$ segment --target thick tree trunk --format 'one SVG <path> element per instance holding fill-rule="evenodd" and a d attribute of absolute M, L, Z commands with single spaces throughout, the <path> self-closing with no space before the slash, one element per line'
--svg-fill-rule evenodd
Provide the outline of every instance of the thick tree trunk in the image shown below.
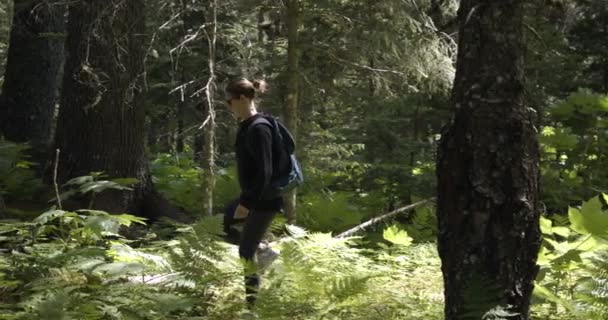
<path fill-rule="evenodd" d="M 286 4 L 288 40 L 288 55 L 287 78 L 287 97 L 284 112 L 285 120 L 285 124 L 292 134 L 297 140 L 298 122 L 299 83 L 299 43 L 300 7 L 300 0 L 287 0 Z M 296 189 L 284 196 L 285 206 L 284 210 L 289 223 L 295 223 L 296 219 Z"/>
<path fill-rule="evenodd" d="M 64 20 L 65 6 L 62 1 L 37 0 L 35 1 L 15 1 L 13 21 L 10 37 L 5 77 L 0 103 L 1 134 L 7 139 L 19 143 L 29 142 L 32 147 L 33 160 L 37 162 L 45 161 L 49 145 L 53 123 L 53 117 L 60 84 L 60 75 L 64 57 L 64 38 L 65 25 Z"/>
<path fill-rule="evenodd" d="M 508 319 L 528 319 L 530 299 L 537 270 L 536 259 L 540 243 L 538 199 L 539 195 L 539 148 L 530 110 L 524 99 L 522 0 L 462 0 L 459 13 L 460 27 L 457 72 L 453 92 L 454 116 L 443 132 L 439 150 L 437 170 L 438 189 L 439 252 L 441 256 L 445 287 L 445 316 L 446 320 L 461 319 L 479 319 L 487 310 L 480 301 L 490 301 L 519 314 Z M 474 315 L 464 316 L 471 311 Z"/>
<path fill-rule="evenodd" d="M 61 151 L 58 174 L 60 182 L 95 171 L 104 171 L 110 178 L 131 177 L 140 180 L 131 192 L 106 191 L 96 198 L 95 208 L 112 212 L 128 212 L 155 219 L 161 214 L 176 216 L 164 210 L 166 206 L 153 188 L 144 146 L 145 132 L 144 128 L 145 116 L 142 96 L 143 84 L 143 61 L 147 41 L 145 33 L 144 0 L 114 1 L 82 0 L 70 4 L 67 45 L 68 55 L 65 68 L 61 107 L 57 126 L 56 145 Z"/>

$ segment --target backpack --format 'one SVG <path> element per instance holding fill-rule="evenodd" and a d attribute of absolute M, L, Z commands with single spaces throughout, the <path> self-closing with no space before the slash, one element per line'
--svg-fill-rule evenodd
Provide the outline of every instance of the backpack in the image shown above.
<path fill-rule="evenodd" d="M 278 161 L 273 163 L 273 176 L 268 187 L 262 192 L 261 199 L 266 200 L 280 197 L 292 190 L 303 183 L 304 179 L 302 171 L 298 161 L 295 155 L 295 142 L 293 136 L 283 124 L 275 118 L 269 115 L 264 114 L 253 121 L 249 128 L 253 128 L 257 124 L 265 123 L 269 124 L 272 129 L 273 141 L 273 158 L 278 156 Z"/>

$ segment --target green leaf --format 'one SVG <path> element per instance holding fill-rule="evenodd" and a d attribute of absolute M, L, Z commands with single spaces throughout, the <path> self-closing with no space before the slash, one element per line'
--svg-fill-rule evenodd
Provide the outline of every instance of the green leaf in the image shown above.
<path fill-rule="evenodd" d="M 546 238 L 543 240 L 553 247 L 555 251 L 562 253 L 568 251 L 570 247 L 570 245 L 567 241 L 559 242 L 553 239 L 547 238 Z"/>
<path fill-rule="evenodd" d="M 68 212 L 61 210 L 53 210 L 44 213 L 39 216 L 33 220 L 34 223 L 41 224 L 46 224 L 47 222 L 55 220 L 57 218 L 62 216 L 66 214 Z"/>
<path fill-rule="evenodd" d="M 568 310 L 572 312 L 574 309 L 572 305 L 567 301 L 566 300 L 559 297 L 555 294 L 545 287 L 538 284 L 535 284 L 533 294 L 537 297 L 544 300 L 559 304 Z"/>
<path fill-rule="evenodd" d="M 539 251 L 537 260 L 537 264 L 540 266 L 549 265 L 552 260 L 553 260 L 549 255 L 545 246 L 542 246 Z"/>
<path fill-rule="evenodd" d="M 389 227 L 384 230 L 383 235 L 384 239 L 394 244 L 399 245 L 408 246 L 412 244 L 413 238 L 409 237 L 406 231 L 400 229 L 395 225 Z"/>
<path fill-rule="evenodd" d="M 551 220 L 541 216 L 540 219 L 540 228 L 542 233 L 546 235 L 551 235 L 553 234 L 552 227 L 552 222 Z"/>
<path fill-rule="evenodd" d="M 102 235 L 102 232 L 119 233 L 120 223 L 111 217 L 109 216 L 92 216 L 87 218 L 85 225 L 85 228 L 88 228 L 98 235 Z"/>
<path fill-rule="evenodd" d="M 568 213 L 572 229 L 577 232 L 584 235 L 592 235 L 600 237 L 604 237 L 608 236 L 608 214 L 602 211 L 602 204 L 597 196 L 585 202 L 584 202 L 580 210 L 575 208 L 570 207 Z"/>
<path fill-rule="evenodd" d="M 93 177 L 91 176 L 80 176 L 82 177 L 78 177 L 71 179 L 64 184 L 66 185 L 81 185 L 85 183 L 93 181 Z"/>
<path fill-rule="evenodd" d="M 602 247 L 602 243 L 601 238 L 596 237 L 592 236 L 583 236 L 585 237 L 580 237 L 577 239 L 573 241 L 569 242 L 569 247 L 573 249 L 577 249 L 585 252 L 589 252 L 593 251 Z"/>
<path fill-rule="evenodd" d="M 562 227 L 558 226 L 559 227 L 553 227 L 552 230 L 554 234 L 567 238 L 570 234 L 570 229 L 566 227 Z"/>
<path fill-rule="evenodd" d="M 129 226 L 133 223 L 142 224 L 142 225 L 146 225 L 146 218 L 144 218 L 132 215 L 126 214 L 122 214 L 120 215 L 112 215 L 113 218 L 117 220 L 120 224 L 128 227 Z"/>
<path fill-rule="evenodd" d="M 122 186 L 119 184 L 111 181 L 107 181 L 103 180 L 104 181 L 94 181 L 88 182 L 82 185 L 78 190 L 82 193 L 86 193 L 91 192 L 98 193 L 108 189 L 121 190 L 133 190 L 129 188 Z"/>
<path fill-rule="evenodd" d="M 579 250 L 572 249 L 567 251 L 567 252 L 553 260 L 553 263 L 558 264 L 565 264 L 573 261 L 576 262 L 582 262 L 581 257 L 580 258 L 581 251 Z"/>

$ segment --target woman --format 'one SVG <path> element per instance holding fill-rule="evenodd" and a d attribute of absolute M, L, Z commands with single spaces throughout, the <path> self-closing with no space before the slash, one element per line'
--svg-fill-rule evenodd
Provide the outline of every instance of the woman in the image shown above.
<path fill-rule="evenodd" d="M 240 122 L 235 146 L 238 176 L 241 192 L 240 197 L 227 206 L 224 218 L 224 230 L 229 241 L 239 245 L 239 256 L 246 261 L 256 263 L 259 269 L 266 267 L 277 257 L 278 253 L 265 244 L 261 244 L 262 239 L 276 214 L 282 209 L 283 203 L 281 196 L 268 198 L 263 196 L 264 191 L 270 183 L 274 175 L 278 174 L 275 169 L 279 159 L 282 155 L 276 152 L 277 148 L 273 144 L 273 129 L 270 122 L 259 119 L 265 116 L 257 111 L 255 100 L 257 93 L 262 93 L 266 91 L 266 82 L 257 80 L 252 82 L 246 79 L 238 79 L 229 83 L 225 89 L 227 107 L 237 118 Z M 257 273 L 245 275 L 246 296 L 248 304 L 252 307 L 255 302 L 255 296 L 259 287 L 260 278 Z M 233 228 L 234 223 L 244 222 L 242 234 Z"/>

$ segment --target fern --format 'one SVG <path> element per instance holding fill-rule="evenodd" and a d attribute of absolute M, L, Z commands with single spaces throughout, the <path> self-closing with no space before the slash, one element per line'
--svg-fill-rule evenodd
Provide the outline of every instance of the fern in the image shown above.
<path fill-rule="evenodd" d="M 235 266 L 224 266 L 225 258 L 228 254 L 226 246 L 221 243 L 222 225 L 221 217 L 216 216 L 214 217 L 206 218 L 197 223 L 193 226 L 182 229 L 183 234 L 178 242 L 173 248 L 170 253 L 176 271 L 180 272 L 187 279 L 194 281 L 200 285 L 219 279 L 225 276 L 223 266 L 233 270 Z"/>
<path fill-rule="evenodd" d="M 314 233 L 303 236 L 300 234 L 284 242 L 281 247 L 281 257 L 267 275 L 260 296 L 257 312 L 263 319 L 356 319 L 364 320 L 397 319 L 441 319 L 442 310 L 441 275 L 439 271 L 439 260 L 433 245 L 423 245 L 392 250 L 388 256 L 383 249 L 381 257 L 366 249 L 358 248 L 358 238 L 336 239 L 327 234 Z M 419 252 L 418 260 L 408 260 L 405 255 L 412 252 Z M 419 262 L 420 269 L 411 265 Z"/>
<path fill-rule="evenodd" d="M 603 251 L 590 259 L 590 264 L 585 268 L 588 274 L 588 277 L 582 279 L 578 286 L 579 294 L 578 292 L 577 297 L 582 303 L 582 309 L 588 309 L 588 315 L 590 318 L 595 317 L 599 318 L 604 315 L 608 314 L 608 251 Z"/>
<path fill-rule="evenodd" d="M 72 241 L 66 245 L 62 239 L 46 236 L 52 233 L 42 231 L 32 244 L 30 230 L 36 230 L 67 216 L 49 214 L 47 222 L 20 227 L 23 232 L 8 228 L 0 228 L 20 237 L 11 237 L 11 244 L 20 249 L 11 254 L 0 255 L 0 284 L 4 289 L 0 302 L 0 319 L 42 319 L 50 317 L 57 319 L 181 319 L 196 318 L 212 320 L 237 319 L 246 307 L 244 302 L 243 267 L 239 260 L 237 248 L 221 241 L 221 222 L 217 217 L 207 218 L 194 225 L 180 228 L 177 240 L 145 242 L 146 248 L 135 249 L 128 244 L 134 244 L 118 236 L 109 240 L 100 232 L 97 243 Z M 359 238 L 335 239 L 329 234 L 309 233 L 302 229 L 290 226 L 275 231 L 287 230 L 291 235 L 277 243 L 282 255 L 263 276 L 257 307 L 254 311 L 263 319 L 343 319 L 366 320 L 406 319 L 411 320 L 440 320 L 442 313 L 442 289 L 437 252 L 433 244 L 383 246 L 376 250 L 362 248 Z M 64 225 L 67 236 L 72 233 L 70 226 L 81 229 L 82 225 Z"/>
<path fill-rule="evenodd" d="M 171 270 L 168 261 L 161 255 L 138 251 L 128 246 L 125 240 L 110 231 L 118 225 L 127 225 L 133 221 L 140 222 L 138 218 L 126 215 L 111 216 L 104 212 L 87 212 L 80 214 L 61 211 L 53 211 L 44 214 L 37 219 L 35 224 L 13 225 L 12 229 L 3 226 L 0 230 L 11 233 L 11 254 L 0 256 L 0 289 L 8 294 L 2 296 L 1 302 L 12 303 L 12 307 L 6 308 L 0 304 L 0 318 L 19 319 L 180 319 L 194 307 L 194 299 L 180 292 L 170 292 L 170 288 L 140 284 L 133 279 L 154 272 Z M 106 235 L 111 235 L 113 240 L 107 242 Z M 89 240 L 94 234 L 96 242 Z M 52 236 L 60 233 L 63 237 Z"/>

